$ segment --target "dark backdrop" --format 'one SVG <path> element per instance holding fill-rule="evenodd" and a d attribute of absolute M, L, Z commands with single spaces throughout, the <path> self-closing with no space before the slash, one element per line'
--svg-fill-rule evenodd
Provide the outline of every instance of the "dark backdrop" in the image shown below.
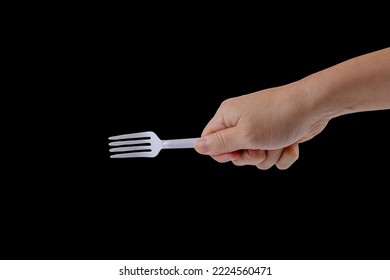
<path fill-rule="evenodd" d="M 389 137 L 388 133 L 389 111 L 359 113 L 332 120 L 324 131 L 314 139 L 300 146 L 300 158 L 290 169 L 261 171 L 253 167 L 236 167 L 230 163 L 220 164 L 191 150 L 163 150 L 156 158 L 115 160 L 109 158 L 107 138 L 113 135 L 151 130 L 164 139 L 200 136 L 203 128 L 224 99 L 291 82 L 352 57 L 389 46 L 389 32 L 382 29 L 380 23 L 372 28 L 357 20 L 333 27 L 312 16 L 310 22 L 278 25 L 276 20 L 256 20 L 253 14 L 240 21 L 232 13 L 216 20 L 212 14 L 206 15 L 143 13 L 142 19 L 134 17 L 135 10 L 131 15 L 89 12 L 87 16 L 66 17 L 53 27 L 47 22 L 31 37 L 30 46 L 38 49 L 27 54 L 25 60 L 30 62 L 28 70 L 32 78 L 26 86 L 34 91 L 20 103 L 26 113 L 21 140 L 30 139 L 32 144 L 24 147 L 22 155 L 10 162 L 12 181 L 8 181 L 3 198 L 4 217 L 2 258 L 21 259 L 280 259 L 365 259 L 388 258 L 389 246 L 385 225 L 388 218 Z"/>

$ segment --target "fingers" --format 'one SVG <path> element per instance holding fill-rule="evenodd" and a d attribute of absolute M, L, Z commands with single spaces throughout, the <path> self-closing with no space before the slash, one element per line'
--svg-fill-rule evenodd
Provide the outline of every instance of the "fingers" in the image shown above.
<path fill-rule="evenodd" d="M 266 170 L 270 168 L 277 163 L 283 152 L 283 149 L 277 149 L 279 150 L 274 150 L 266 151 L 266 159 L 255 166 L 258 166 L 256 167 L 262 170 Z"/>
<path fill-rule="evenodd" d="M 283 170 L 284 170 L 290 167 L 299 157 L 299 148 L 298 143 L 295 143 L 283 149 L 283 152 L 278 161 L 276 164 L 277 168 Z"/>
<path fill-rule="evenodd" d="M 212 156 L 212 158 L 218 162 L 223 163 L 231 161 L 233 162 L 234 161 L 238 158 L 240 157 L 240 152 L 236 151 L 234 152 L 228 153 Z"/>
<path fill-rule="evenodd" d="M 237 166 L 252 165 L 257 165 L 264 161 L 266 158 L 266 152 L 262 150 L 244 150 L 239 152 L 239 157 L 236 157 L 236 159 L 232 160 L 233 164 Z"/>
<path fill-rule="evenodd" d="M 197 141 L 195 145 L 195 149 L 198 153 L 213 156 L 228 153 L 242 149 L 242 148 L 248 144 L 244 142 L 243 137 L 241 137 L 237 130 L 239 130 L 234 127 L 230 127 L 213 133 L 201 138 Z"/>
<path fill-rule="evenodd" d="M 220 154 L 211 157 L 218 162 L 222 163 L 231 161 L 234 165 L 238 166 L 251 165 L 256 166 L 258 169 L 265 170 L 269 169 L 275 165 L 278 169 L 283 170 L 288 168 L 298 159 L 299 155 L 299 147 L 297 142 L 283 149 L 267 151 L 259 150 L 244 150 Z"/>
<path fill-rule="evenodd" d="M 264 170 L 266 170 L 270 168 L 275 165 L 278 169 L 283 170 L 288 169 L 299 157 L 299 148 L 298 143 L 295 143 L 283 149 L 276 150 L 266 151 L 266 159 L 259 164 L 256 165 L 259 169 Z"/>
<path fill-rule="evenodd" d="M 266 170 L 270 168 L 275 165 L 278 169 L 283 170 L 287 169 L 298 159 L 299 155 L 299 148 L 298 143 L 295 143 L 283 149 L 276 150 L 266 151 L 266 159 L 256 166 L 260 169 L 262 170 Z"/>

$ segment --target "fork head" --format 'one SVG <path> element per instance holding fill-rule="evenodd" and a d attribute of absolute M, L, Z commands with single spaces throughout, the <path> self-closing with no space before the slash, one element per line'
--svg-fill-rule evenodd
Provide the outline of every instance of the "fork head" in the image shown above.
<path fill-rule="evenodd" d="M 122 158 L 145 157 L 149 157 L 151 158 L 157 156 L 162 148 L 162 142 L 159 138 L 155 133 L 151 131 L 146 132 L 127 134 L 109 137 L 109 140 L 113 140 L 108 145 L 116 147 L 109 150 L 109 151 L 117 154 L 110 155 L 110 158 Z"/>

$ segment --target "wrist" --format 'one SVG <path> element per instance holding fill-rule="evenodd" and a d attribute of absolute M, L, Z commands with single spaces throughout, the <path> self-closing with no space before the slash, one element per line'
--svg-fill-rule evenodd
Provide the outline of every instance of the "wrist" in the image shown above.
<path fill-rule="evenodd" d="M 302 85 L 303 90 L 306 97 L 308 110 L 317 116 L 317 118 L 330 120 L 331 119 L 343 115 L 354 112 L 353 105 L 347 103 L 341 94 L 337 94 L 337 88 L 333 87 L 327 80 L 326 73 L 319 72 L 315 74 L 310 75 L 299 81 Z"/>

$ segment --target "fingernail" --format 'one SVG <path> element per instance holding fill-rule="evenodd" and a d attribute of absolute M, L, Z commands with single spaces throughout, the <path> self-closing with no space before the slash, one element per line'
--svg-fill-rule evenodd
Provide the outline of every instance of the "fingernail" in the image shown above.
<path fill-rule="evenodd" d="M 207 147 L 206 139 L 204 138 L 199 139 L 196 143 L 195 146 L 196 151 L 202 154 L 207 154 L 209 150 L 208 145 Z"/>

